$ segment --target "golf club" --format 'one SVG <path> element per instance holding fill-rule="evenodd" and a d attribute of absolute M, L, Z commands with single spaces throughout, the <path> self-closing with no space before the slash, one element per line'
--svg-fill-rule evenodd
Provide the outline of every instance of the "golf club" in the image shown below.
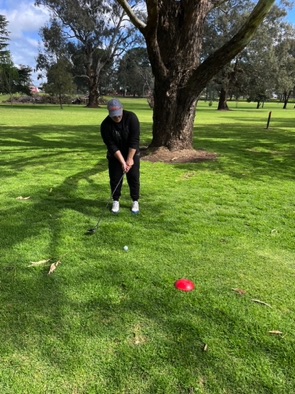
<path fill-rule="evenodd" d="M 91 235 L 95 234 L 102 219 L 104 212 L 103 210 L 95 226 L 92 228 L 86 231 L 85 235 Z M 113 198 L 114 194 L 119 186 L 123 178 L 125 173 L 124 172 L 117 184 L 111 196 L 112 200 Z M 110 200 L 109 200 L 106 205 L 106 208 L 104 209 L 107 209 L 110 203 Z"/>

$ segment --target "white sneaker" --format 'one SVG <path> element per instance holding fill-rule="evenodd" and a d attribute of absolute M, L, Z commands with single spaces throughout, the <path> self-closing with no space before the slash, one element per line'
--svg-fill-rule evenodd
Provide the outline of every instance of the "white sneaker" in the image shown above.
<path fill-rule="evenodd" d="M 111 211 L 114 213 L 119 213 L 120 207 L 119 201 L 115 201 L 114 199 Z"/>
<path fill-rule="evenodd" d="M 132 213 L 137 214 L 139 213 L 139 205 L 138 201 L 133 201 L 132 207 L 131 209 Z"/>

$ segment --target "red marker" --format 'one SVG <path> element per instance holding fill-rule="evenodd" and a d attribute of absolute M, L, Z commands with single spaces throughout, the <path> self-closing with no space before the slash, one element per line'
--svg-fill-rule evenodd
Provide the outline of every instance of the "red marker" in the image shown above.
<path fill-rule="evenodd" d="M 175 286 L 178 290 L 188 292 L 193 291 L 195 288 L 195 284 L 191 281 L 187 279 L 180 279 L 175 282 Z"/>

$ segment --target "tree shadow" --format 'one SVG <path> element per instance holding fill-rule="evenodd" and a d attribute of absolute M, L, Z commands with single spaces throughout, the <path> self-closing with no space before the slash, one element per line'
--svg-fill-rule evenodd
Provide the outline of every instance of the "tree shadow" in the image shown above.
<path fill-rule="evenodd" d="M 267 130 L 261 126 L 251 125 L 251 119 L 247 119 L 248 125 L 232 124 L 228 126 L 224 125 L 221 132 L 219 124 L 211 124 L 208 126 L 200 128 L 196 127 L 194 142 L 196 149 L 203 149 L 217 154 L 217 160 L 211 163 L 207 167 L 198 166 L 199 171 L 203 168 L 217 170 L 232 177 L 241 178 L 247 176 L 254 180 L 258 180 L 270 176 L 275 179 L 288 180 L 294 179 L 295 162 L 294 160 L 295 152 L 294 148 L 295 144 L 295 134 L 286 129 L 283 130 L 279 127 L 286 127 L 286 124 L 291 124 L 283 118 L 281 123 L 277 120 L 275 124 L 281 126 Z M 197 167 L 188 165 L 177 165 L 177 167 L 193 169 Z"/>

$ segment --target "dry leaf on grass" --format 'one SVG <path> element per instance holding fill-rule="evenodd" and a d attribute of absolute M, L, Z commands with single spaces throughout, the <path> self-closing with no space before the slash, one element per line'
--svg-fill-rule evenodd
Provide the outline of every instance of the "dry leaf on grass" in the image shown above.
<path fill-rule="evenodd" d="M 15 199 L 20 200 L 26 200 L 30 199 L 30 196 L 24 197 L 22 196 L 20 196 Z"/>
<path fill-rule="evenodd" d="M 252 299 L 253 302 L 266 306 L 270 308 L 271 308 L 273 307 L 269 304 L 263 301 L 256 299 Z"/>
<path fill-rule="evenodd" d="M 134 337 L 133 342 L 135 345 L 141 345 L 145 344 L 147 340 L 143 333 L 142 334 L 142 329 L 140 325 L 138 323 L 134 328 L 133 333 Z"/>
<path fill-rule="evenodd" d="M 207 352 L 208 350 L 208 345 L 206 344 L 204 344 L 203 349 L 204 352 Z"/>
<path fill-rule="evenodd" d="M 281 335 L 284 333 L 278 330 L 273 330 L 268 332 L 270 333 L 268 334 L 277 335 Z"/>
<path fill-rule="evenodd" d="M 27 266 L 30 267 L 35 267 L 43 265 L 49 262 L 52 259 L 47 259 L 45 260 L 41 260 L 36 262 L 32 262 Z"/>
<path fill-rule="evenodd" d="M 246 294 L 246 291 L 238 288 L 233 288 L 232 290 L 238 294 L 241 295 L 241 296 Z"/>
<path fill-rule="evenodd" d="M 57 261 L 57 262 L 51 264 L 48 274 L 49 275 L 53 273 L 55 271 L 59 264 L 61 264 L 61 261 Z"/>

